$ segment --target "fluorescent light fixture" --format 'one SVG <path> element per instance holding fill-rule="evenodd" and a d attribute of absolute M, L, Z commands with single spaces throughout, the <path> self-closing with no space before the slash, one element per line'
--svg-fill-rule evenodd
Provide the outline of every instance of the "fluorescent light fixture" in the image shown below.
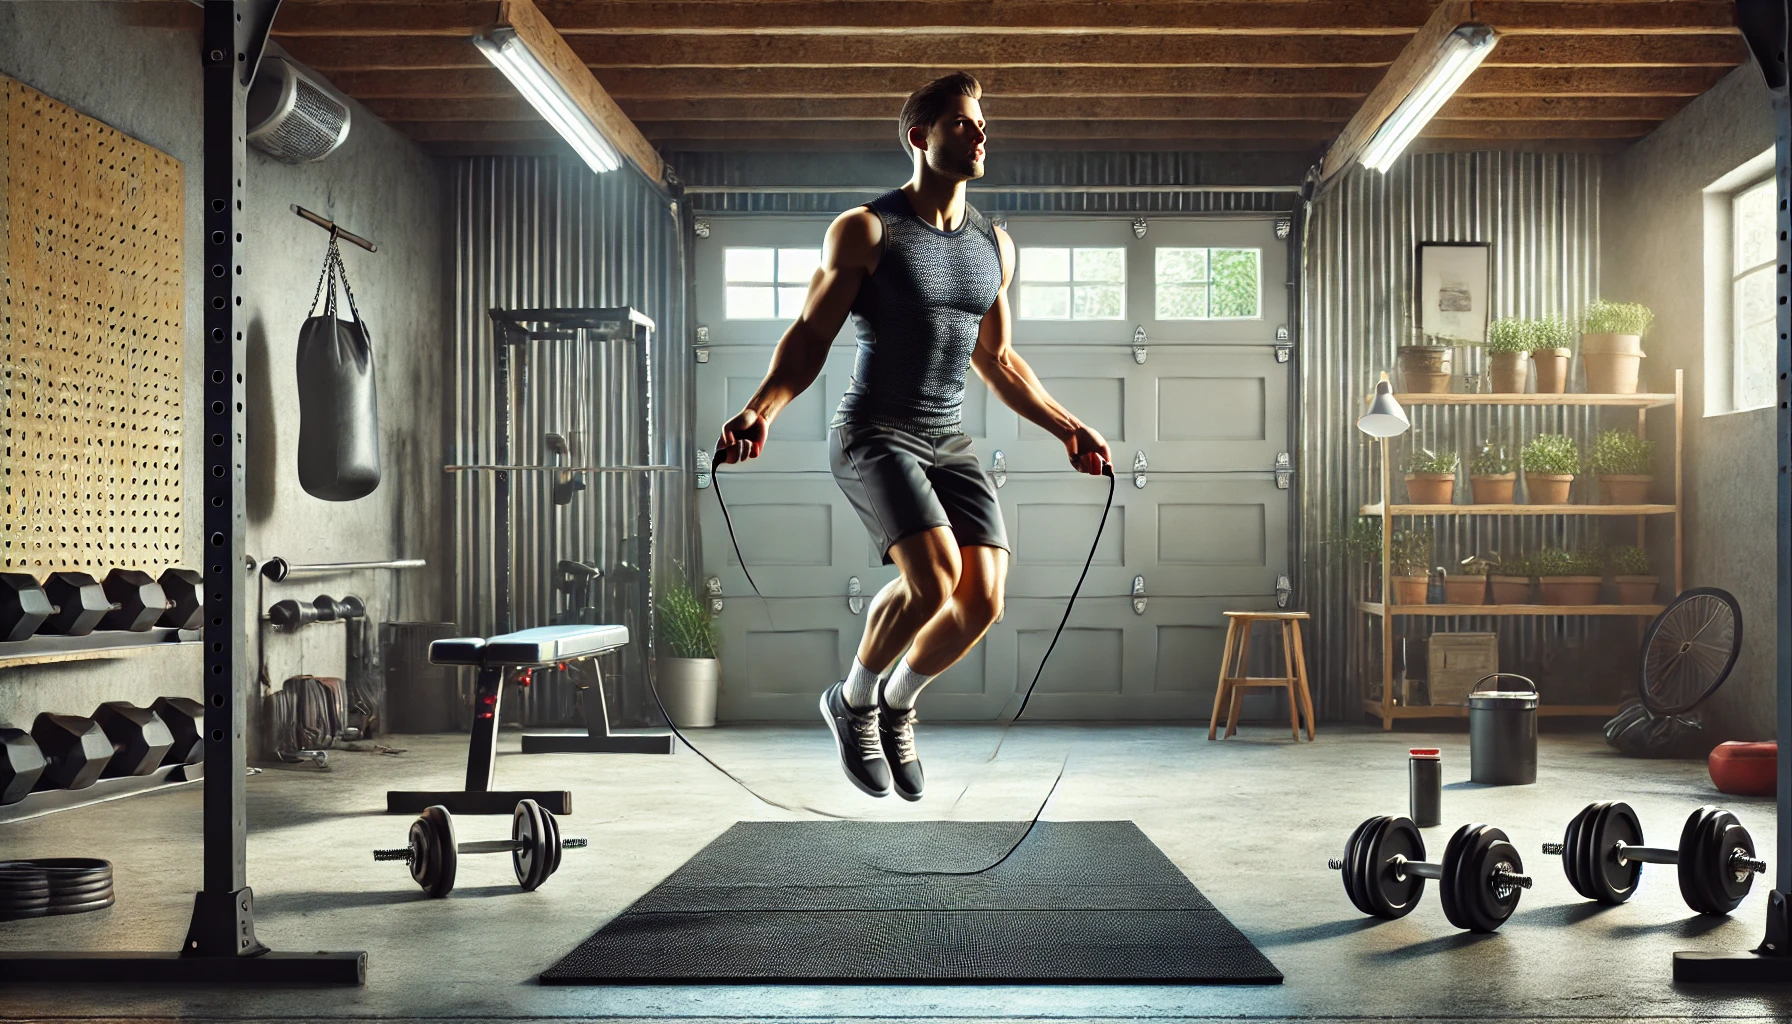
<path fill-rule="evenodd" d="M 1377 384 L 1373 398 L 1367 411 L 1357 421 L 1358 429 L 1372 437 L 1383 438 L 1396 436 L 1409 430 L 1410 423 L 1402 407 L 1393 394 L 1391 385 L 1384 373 Z"/>
<path fill-rule="evenodd" d="M 621 164 L 615 149 L 564 88 L 511 27 L 497 27 L 472 39 L 477 47 L 596 173 L 615 171 Z"/>
<path fill-rule="evenodd" d="M 1384 174 L 1424 127 L 1490 53 L 1499 35 L 1487 25 L 1461 25 L 1444 38 L 1439 58 L 1429 73 L 1400 103 L 1378 129 L 1363 152 L 1359 162 Z"/>

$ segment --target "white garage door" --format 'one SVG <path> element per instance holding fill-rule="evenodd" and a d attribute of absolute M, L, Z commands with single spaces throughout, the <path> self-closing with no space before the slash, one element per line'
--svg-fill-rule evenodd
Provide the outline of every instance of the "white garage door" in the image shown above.
<path fill-rule="evenodd" d="M 1132 216 L 1069 217 L 1011 214 L 1005 220 L 1021 256 L 1010 294 L 1014 343 L 1055 397 L 1110 440 L 1119 477 L 1113 510 L 1079 602 L 1026 714 L 1038 718 L 1135 719 L 1206 717 L 1217 677 L 1224 610 L 1273 608 L 1288 571 L 1289 493 L 1274 472 L 1287 443 L 1288 364 L 1277 360 L 1278 331 L 1288 322 L 1287 258 L 1271 217 L 1150 217 L 1138 238 Z M 849 597 L 855 583 L 866 598 L 896 574 L 881 561 L 827 468 L 827 424 L 852 372 L 851 325 L 844 327 L 816 383 L 779 416 L 763 458 L 725 470 L 721 484 L 749 567 L 768 601 L 753 597 L 711 494 L 699 494 L 705 573 L 722 592 L 723 684 L 720 715 L 729 720 L 799 720 L 813 716 L 815 695 L 849 667 L 865 622 Z M 994 478 L 1013 550 L 1006 614 L 980 646 L 929 688 L 925 713 L 931 719 L 993 719 L 1032 678 L 1089 549 L 1106 494 L 1107 481 L 1070 472 L 1060 443 L 995 400 L 972 372 L 967 381 L 964 427 Z M 758 386 L 779 338 L 799 309 L 830 217 L 709 215 L 710 233 L 695 249 L 697 323 L 703 329 L 697 374 L 698 429 L 705 446 Z"/>

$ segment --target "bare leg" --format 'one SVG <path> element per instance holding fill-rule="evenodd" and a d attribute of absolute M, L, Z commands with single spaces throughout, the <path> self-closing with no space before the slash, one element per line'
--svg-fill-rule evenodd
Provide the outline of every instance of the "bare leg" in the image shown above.
<path fill-rule="evenodd" d="M 935 615 L 950 603 L 959 580 L 960 552 L 949 529 L 941 527 L 905 538 L 890 548 L 890 555 L 902 574 L 875 596 L 867 610 L 867 623 L 857 654 L 860 664 L 880 674 L 889 668 Z"/>
<path fill-rule="evenodd" d="M 907 660 L 914 672 L 931 677 L 944 672 L 970 651 L 1002 613 L 1009 553 L 1001 548 L 978 545 L 959 549 L 961 569 L 949 602 L 927 621 L 915 638 Z"/>

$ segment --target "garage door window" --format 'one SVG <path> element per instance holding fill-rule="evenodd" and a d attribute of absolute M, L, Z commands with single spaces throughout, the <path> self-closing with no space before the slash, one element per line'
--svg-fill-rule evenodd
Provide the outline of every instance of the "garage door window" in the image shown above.
<path fill-rule="evenodd" d="M 733 320 L 770 319 L 793 320 L 800 314 L 813 274 L 819 265 L 821 250 L 817 248 L 772 248 L 730 247 L 725 250 L 726 318 Z"/>
<path fill-rule="evenodd" d="M 1027 320 L 1122 320 L 1125 316 L 1125 249 L 1121 247 L 1022 247 L 1019 251 L 1019 318 Z"/>
<path fill-rule="evenodd" d="M 1155 268 L 1156 318 L 1160 320 L 1258 319 L 1261 315 L 1260 272 L 1260 250 L 1248 248 L 1161 247 L 1156 249 Z"/>

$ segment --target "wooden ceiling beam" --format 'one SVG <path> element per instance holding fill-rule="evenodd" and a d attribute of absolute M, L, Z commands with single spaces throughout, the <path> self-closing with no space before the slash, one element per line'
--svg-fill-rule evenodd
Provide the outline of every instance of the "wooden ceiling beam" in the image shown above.
<path fill-rule="evenodd" d="M 968 68 L 984 83 L 986 102 L 1032 96 L 1185 96 L 1364 97 L 1384 75 L 1380 68 L 1283 69 L 1279 68 L 1135 68 L 1120 77 L 1102 69 Z M 807 72 L 799 79 L 782 70 L 760 69 L 610 69 L 599 74 L 600 81 L 615 100 L 737 99 L 835 97 L 902 99 L 925 81 L 952 69 L 931 67 L 899 68 L 823 69 Z M 1729 72 L 1725 67 L 1649 68 L 1504 68 L 1484 66 L 1466 82 L 1458 96 L 1690 97 L 1702 94 Z M 333 73 L 329 79 L 339 89 L 356 98 L 473 98 L 515 95 L 508 82 L 492 68 L 407 71 L 354 71 Z"/>
<path fill-rule="evenodd" d="M 1142 139 L 1127 143 L 1123 152 L 1148 151 L 1272 153 L 1288 163 L 1308 167 L 1321 148 L 1308 140 L 1162 140 Z M 759 138 L 736 140 L 669 140 L 661 145 L 666 152 L 766 151 L 834 153 L 871 151 L 880 148 L 878 144 L 858 141 Z M 427 152 L 438 155 L 544 155 L 570 157 L 572 152 L 557 140 L 447 140 L 417 143 Z M 1549 143 L 1510 143 L 1501 148 L 1524 149 L 1543 147 L 1582 150 L 1615 149 L 1623 145 L 1590 140 L 1579 144 Z M 1035 140 L 1028 143 L 1027 151 L 1089 151 L 1089 144 L 1076 140 Z M 1450 143 L 1450 148 L 1462 148 L 1461 144 Z"/>
<path fill-rule="evenodd" d="M 1341 97 L 1108 97 L 1069 96 L 1024 98 L 990 97 L 982 105 L 995 138 L 1003 137 L 1011 120 L 1048 118 L 1137 120 L 1330 120 L 1342 123 L 1353 115 L 1361 101 Z M 708 99 L 617 99 L 622 110 L 632 121 L 744 121 L 863 120 L 894 128 L 902 97 L 885 97 L 718 98 Z M 1665 120 L 1690 101 L 1685 97 L 1637 97 L 1459 96 L 1444 107 L 1440 117 L 1500 120 Z M 362 102 L 381 120 L 405 122 L 537 120 L 539 114 L 518 96 L 457 99 L 369 99 Z"/>
<path fill-rule="evenodd" d="M 956 41 L 951 49 L 963 67 L 1117 67 L 1180 66 L 1313 68 L 1391 65 L 1407 44 L 1402 37 L 1266 36 L 1244 45 L 1235 39 L 1212 36 L 1094 34 L 1085 36 L 974 37 Z M 937 41 L 917 37 L 669 36 L 619 34 L 610 36 L 573 36 L 567 41 L 580 60 L 592 68 L 712 68 L 777 67 L 795 69 L 935 65 L 941 53 Z M 1681 36 L 1541 35 L 1505 38 L 1487 61 L 1494 66 L 1735 66 L 1746 59 L 1746 47 L 1738 35 Z M 282 43 L 299 60 L 321 71 L 479 67 L 485 61 L 467 39 L 406 36 L 388 39 L 356 38 L 289 38 Z"/>
<path fill-rule="evenodd" d="M 1225 0 L 1168 3 L 1163 0 L 875 0 L 779 0 L 775 5 L 751 0 L 670 0 L 648 3 L 625 0 L 541 0 L 541 12 L 566 36 L 588 33 L 723 34 L 889 34 L 994 32 L 1009 35 L 1061 33 L 1222 34 L 1409 35 L 1424 23 L 1433 5 L 1427 0 L 1313 0 L 1301 3 Z M 1499 0 L 1478 5 L 1477 18 L 1504 33 L 1701 33 L 1734 28 L 1733 3 L 1722 0 L 1677 0 L 1671 3 L 1549 2 L 1542 0 Z M 286 0 L 276 27 L 277 37 L 336 36 L 463 35 L 491 21 L 496 0 L 439 0 L 432 2 L 320 2 Z"/>

